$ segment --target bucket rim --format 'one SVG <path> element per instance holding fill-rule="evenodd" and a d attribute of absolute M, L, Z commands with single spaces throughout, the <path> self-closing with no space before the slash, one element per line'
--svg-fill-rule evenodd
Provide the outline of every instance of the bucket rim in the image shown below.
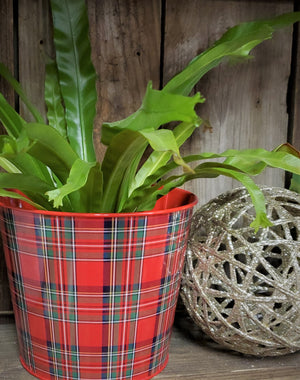
<path fill-rule="evenodd" d="M 198 202 L 197 196 L 193 193 L 187 190 L 178 188 L 175 188 L 159 199 L 153 209 L 147 211 L 111 213 L 90 213 L 70 212 L 58 211 L 40 210 L 35 208 L 23 201 L 7 197 L 0 197 L 0 209 L 9 209 L 23 213 L 31 213 L 41 215 L 56 217 L 73 217 L 91 218 L 89 219 L 102 217 L 105 218 L 130 217 L 151 216 L 168 214 L 193 208 Z M 12 199 L 18 206 L 7 204 Z"/>

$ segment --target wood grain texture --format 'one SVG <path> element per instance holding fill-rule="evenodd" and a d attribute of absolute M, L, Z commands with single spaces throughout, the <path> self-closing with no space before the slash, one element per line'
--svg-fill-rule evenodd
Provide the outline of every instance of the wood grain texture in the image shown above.
<path fill-rule="evenodd" d="M 132 0 L 124 2 L 120 0 L 105 0 L 100 2 L 93 0 L 88 0 L 87 5 L 90 24 L 90 36 L 92 47 L 92 57 L 98 76 L 97 88 L 99 97 L 95 133 L 95 144 L 98 155 L 101 159 L 103 148 L 100 144 L 100 127 L 103 121 L 111 121 L 124 118 L 139 107 L 149 80 L 153 80 L 154 86 L 158 86 L 160 62 L 160 1 L 154 0 Z M 53 55 L 52 32 L 52 24 L 48 0 L 19 0 L 19 27 L 20 81 L 33 102 L 45 116 L 44 93 L 45 62 L 44 54 Z M 32 120 L 26 109 L 21 104 L 21 114 L 27 119 Z"/>
<path fill-rule="evenodd" d="M 6 65 L 13 74 L 14 70 L 14 42 L 13 19 L 13 2 L 9 0 L 0 0 L 0 15 L 1 19 L 0 24 L 0 61 Z M 2 246 L 0 238 L 0 311 L 8 311 L 12 309 L 10 299 L 8 282 L 7 278 L 7 274 Z M 14 107 L 14 93 L 10 86 L 0 76 L 0 89 L 5 98 Z M 0 133 L 4 133 L 4 129 L 0 122 Z M 5 316 L 1 316 L 0 321 L 6 320 Z"/>
<path fill-rule="evenodd" d="M 139 108 L 142 99 L 145 92 L 148 81 L 152 80 L 154 88 L 158 88 L 160 67 L 160 33 L 161 11 L 160 0 L 130 0 L 126 1 L 118 0 L 106 0 L 102 1 L 88 0 L 88 9 L 90 24 L 90 32 L 92 47 L 92 58 L 99 77 L 97 87 L 99 98 L 96 121 L 95 144 L 98 155 L 101 160 L 103 149 L 100 144 L 100 126 L 105 121 L 116 121 L 124 118 Z"/>
<path fill-rule="evenodd" d="M 51 56 L 53 52 L 52 35 L 52 22 L 50 13 L 49 0 L 19 0 L 18 16 L 19 42 L 19 79 L 26 93 L 32 102 L 45 117 L 46 111 L 44 99 L 45 61 L 45 54 Z M 33 121 L 32 117 L 21 101 L 20 106 L 20 112 L 26 121 Z"/>
<path fill-rule="evenodd" d="M 291 119 L 290 128 L 291 128 L 290 135 L 290 141 L 300 152 L 300 63 L 300 29 L 299 24 L 295 27 L 294 46 L 295 52 L 294 73 L 293 82 L 291 85 L 291 91 L 292 91 L 290 99 L 291 103 L 290 108 L 290 115 Z M 298 9 L 300 9 L 300 5 L 298 5 Z"/>
<path fill-rule="evenodd" d="M 229 148 L 239 149 L 260 147 L 271 149 L 287 140 L 288 121 L 286 100 L 288 80 L 290 73 L 292 38 L 292 28 L 274 34 L 274 38 L 257 47 L 254 51 L 255 58 L 244 63 L 233 66 L 223 64 L 210 72 L 199 82 L 197 89 L 206 97 L 206 103 L 199 108 L 199 115 L 209 120 L 213 128 L 213 133 L 197 131 L 185 146 L 183 150 L 184 154 L 206 151 L 221 152 Z M 166 16 L 164 78 L 165 82 L 188 63 L 195 56 L 209 46 L 225 32 L 227 28 L 244 21 L 270 17 L 293 10 L 293 1 L 222 1 L 188 0 L 184 2 L 177 0 L 167 1 Z M 238 185 L 233 180 L 222 177 L 214 180 L 197 180 L 186 184 L 186 188 L 196 193 L 202 205 L 215 196 Z M 278 170 L 269 170 L 256 181 L 262 184 L 282 186 L 284 182 L 284 173 Z"/>
<path fill-rule="evenodd" d="M 174 327 L 170 348 L 169 362 L 167 366 L 155 379 L 160 380 L 180 379 L 201 380 L 206 379 L 215 380 L 219 379 L 230 380 L 236 379 L 243 380 L 263 380 L 267 379 L 282 380 L 297 380 L 300 376 L 300 353 L 293 354 L 281 357 L 269 358 L 260 358 L 248 357 L 224 350 L 210 341 L 201 334 L 194 325 L 187 325 L 184 327 L 179 325 Z M 14 325 L 0 325 L 0 378 L 7 380 L 32 380 L 36 378 L 32 376 L 21 366 L 18 357 L 18 351 L 16 339 L 16 334 Z"/>
<path fill-rule="evenodd" d="M 0 1 L 0 15 L 1 19 L 0 24 L 0 62 L 4 63 L 9 69 L 13 74 L 14 70 L 14 41 L 13 18 L 13 2 L 9 0 Z M 14 92 L 8 83 L 0 76 L 0 88 L 2 93 L 9 103 L 14 107 Z M 5 130 L 1 127 L 0 131 L 2 132 Z"/>

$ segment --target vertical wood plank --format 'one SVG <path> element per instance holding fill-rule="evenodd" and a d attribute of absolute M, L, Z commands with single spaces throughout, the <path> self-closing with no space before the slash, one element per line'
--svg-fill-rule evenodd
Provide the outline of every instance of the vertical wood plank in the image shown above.
<path fill-rule="evenodd" d="M 44 98 L 45 59 L 45 53 L 51 55 L 53 50 L 52 39 L 52 24 L 48 0 L 19 0 L 19 8 L 18 12 L 19 24 L 19 80 L 32 102 L 44 116 L 46 113 Z M 34 121 L 31 115 L 21 101 L 20 106 L 20 114 L 28 121 Z"/>
<path fill-rule="evenodd" d="M 140 105 L 148 81 L 152 79 L 155 86 L 159 82 L 160 52 L 160 1 L 156 0 L 132 0 L 125 2 L 118 0 L 106 0 L 99 2 L 95 0 L 87 0 L 88 13 L 90 24 L 90 35 L 92 47 L 92 57 L 98 76 L 97 88 L 99 96 L 97 111 L 95 134 L 95 146 L 100 159 L 104 150 L 100 143 L 100 129 L 102 122 L 121 119 L 137 109 Z M 19 21 L 20 37 L 20 80 L 24 87 L 39 110 L 45 114 L 44 97 L 44 63 L 43 50 L 51 54 L 53 49 L 52 40 L 52 25 L 49 7 L 47 0 L 30 1 L 20 0 Z M 21 114 L 31 121 L 30 116 L 25 108 L 21 105 Z"/>
<path fill-rule="evenodd" d="M 290 123 L 291 131 L 291 142 L 300 152 L 300 28 L 298 23 L 295 29 L 296 33 L 295 34 L 294 42 L 296 51 L 296 57 L 294 77 L 294 83 L 291 84 L 292 88 L 291 105 L 290 112 L 291 110 L 290 118 L 291 116 L 291 125 Z"/>
<path fill-rule="evenodd" d="M 100 138 L 100 128 L 103 121 L 115 121 L 126 117 L 140 106 L 148 81 L 152 79 L 154 88 L 159 87 L 160 57 L 160 29 L 161 13 L 160 0 L 106 0 L 100 1 L 88 0 L 88 7 L 92 48 L 92 58 L 99 77 L 98 84 L 99 103 L 97 113 L 95 142 L 97 151 L 101 158 L 104 151 L 99 142 Z"/>
<path fill-rule="evenodd" d="M 13 74 L 14 72 L 14 41 L 13 8 L 13 1 L 8 0 L 0 1 L 0 15 L 1 19 L 0 24 L 0 62 L 4 63 Z M 0 76 L 0 89 L 2 93 L 8 102 L 14 107 L 14 92 L 9 84 Z M 0 124 L 0 132 L 3 133 L 4 129 Z"/>
<path fill-rule="evenodd" d="M 6 65 L 13 74 L 14 70 L 14 50 L 13 9 L 13 1 L 9 0 L 0 1 L 0 15 L 1 19 L 0 24 L 0 61 Z M 12 309 L 10 298 L 8 282 L 6 268 L 2 246 L 0 238 L 0 311 L 8 311 Z M 0 77 L 0 91 L 11 105 L 14 106 L 14 93 L 10 86 Z M 3 315 L 0 319 L 0 323 L 6 321 Z M 0 125 L 0 133 L 4 133 L 4 128 Z"/>
<path fill-rule="evenodd" d="M 213 128 L 213 133 L 197 131 L 183 149 L 183 153 L 193 153 L 207 151 L 221 152 L 229 148 L 239 149 L 261 147 L 268 149 L 272 149 L 287 139 L 288 122 L 286 100 L 288 80 L 290 72 L 292 37 L 292 28 L 283 31 L 279 31 L 271 41 L 267 41 L 256 48 L 254 52 L 255 58 L 245 63 L 234 66 L 223 64 L 210 72 L 201 80 L 196 89 L 206 97 L 206 103 L 199 108 L 199 115 L 210 121 Z M 165 64 L 164 73 L 165 81 L 171 78 L 175 73 L 184 68 L 191 59 L 209 46 L 225 32 L 227 28 L 244 21 L 270 17 L 293 10 L 293 1 L 223 1 L 187 0 L 183 3 L 179 0 L 167 0 L 166 15 L 165 54 Z M 220 193 L 238 185 L 233 180 L 222 177 L 214 180 L 197 180 L 186 185 L 186 188 L 196 193 L 200 200 L 201 205 Z M 262 184 L 277 186 L 284 186 L 284 173 L 278 170 L 272 170 L 259 177 L 257 181 Z"/>

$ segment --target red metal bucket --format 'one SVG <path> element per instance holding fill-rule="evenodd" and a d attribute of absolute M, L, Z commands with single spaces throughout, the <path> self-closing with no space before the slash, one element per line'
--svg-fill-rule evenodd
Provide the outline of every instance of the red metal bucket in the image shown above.
<path fill-rule="evenodd" d="M 176 189 L 158 201 L 154 210 L 147 212 L 120 214 L 95 214 L 61 213 L 33 210 L 19 201 L 3 198 L 0 205 L 0 221 L 19 344 L 21 362 L 30 373 L 41 379 L 148 379 L 159 373 L 167 364 L 170 338 L 192 210 L 197 201 L 194 195 L 184 190 Z"/>

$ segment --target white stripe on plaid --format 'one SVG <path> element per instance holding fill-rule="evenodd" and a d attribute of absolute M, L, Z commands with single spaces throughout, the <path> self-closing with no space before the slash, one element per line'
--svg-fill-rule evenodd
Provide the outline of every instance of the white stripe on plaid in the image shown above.
<path fill-rule="evenodd" d="M 42 234 L 41 235 L 43 248 L 44 258 L 43 260 L 45 269 L 45 282 L 47 298 L 47 302 L 49 303 L 49 306 L 44 304 L 47 308 L 47 312 L 49 312 L 49 321 L 51 338 L 51 342 L 52 352 L 54 355 L 54 361 L 53 359 L 55 370 L 55 374 L 59 373 L 58 372 L 57 362 L 57 352 L 55 348 L 56 342 L 54 331 L 54 321 L 52 301 L 52 293 L 50 275 L 50 271 L 48 263 L 48 251 L 46 241 L 47 241 L 46 236 L 46 232 L 45 219 L 41 214 L 40 219 L 40 225 L 42 226 L 41 230 Z"/>
<path fill-rule="evenodd" d="M 25 357 L 26 363 L 33 368 L 35 368 L 35 363 L 32 350 L 32 343 L 30 338 L 29 329 L 29 324 L 26 311 L 26 305 L 24 289 L 22 281 L 18 281 L 17 284 L 18 294 L 15 295 L 17 299 L 22 302 L 22 307 L 18 301 L 18 304 L 13 304 L 14 308 L 19 307 L 20 311 L 24 310 L 25 313 L 14 310 L 22 321 L 22 332 L 19 328 L 17 331 L 18 340 L 26 340 L 24 353 Z M 15 270 L 15 275 L 19 278 L 21 271 L 18 243 L 16 237 L 15 231 L 14 230 L 16 225 L 15 223 L 14 214 L 8 209 L 11 218 L 9 223 L 5 224 L 7 228 L 10 233 L 10 243 L 14 245 L 9 248 L 13 251 L 13 256 L 16 272 Z M 16 277 L 11 280 L 16 284 Z M 20 348 L 24 346 L 20 344 Z"/>

